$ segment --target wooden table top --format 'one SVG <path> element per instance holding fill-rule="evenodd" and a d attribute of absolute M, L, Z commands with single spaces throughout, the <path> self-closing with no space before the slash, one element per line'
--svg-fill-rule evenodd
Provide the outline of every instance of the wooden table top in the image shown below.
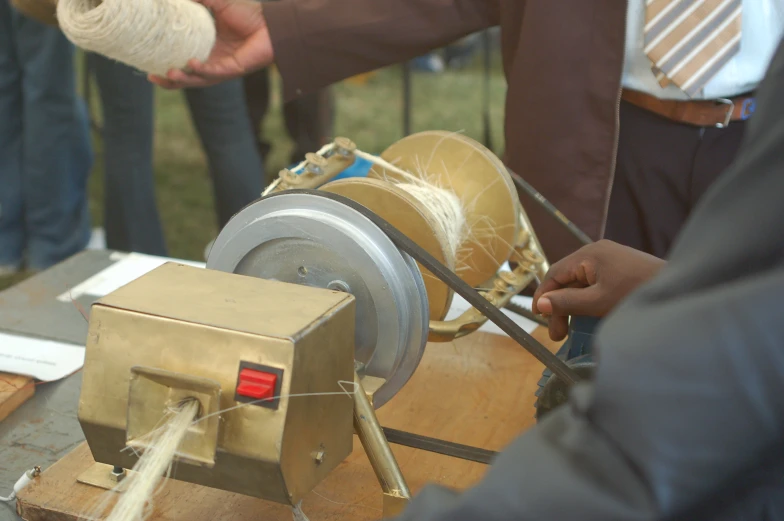
<path fill-rule="evenodd" d="M 501 450 L 520 433 L 534 424 L 535 391 L 543 369 L 543 365 L 509 338 L 483 333 L 475 333 L 451 343 L 429 344 L 418 370 L 410 381 L 396 397 L 377 412 L 383 426 L 492 450 Z M 154 501 L 153 513 L 147 521 L 213 521 L 224 519 L 235 521 L 291 521 L 291 509 L 281 505 L 173 480 L 168 480 Z M 360 443 L 355 437 L 354 451 L 332 474 L 304 499 L 302 508 L 312 521 L 367 521 L 381 518 L 381 490 Z M 78 483 L 75 478 L 93 463 L 89 449 L 83 444 L 50 468 L 18 495 L 18 514 L 27 521 L 75 521 L 105 491 Z M 393 451 L 413 494 L 430 482 L 463 490 L 480 480 L 487 469 L 486 465 L 392 444 Z M 555 352 L 558 346 L 548 339 L 546 329 L 538 328 L 533 335 Z"/>

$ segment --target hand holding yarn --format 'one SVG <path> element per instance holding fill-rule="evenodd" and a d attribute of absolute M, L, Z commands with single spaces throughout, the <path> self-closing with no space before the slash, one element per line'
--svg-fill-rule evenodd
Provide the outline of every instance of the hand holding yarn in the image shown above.
<path fill-rule="evenodd" d="M 165 78 L 154 74 L 149 76 L 150 81 L 165 88 L 197 87 L 210 85 L 245 75 L 253 71 L 270 65 L 273 60 L 273 49 L 266 22 L 263 16 L 261 3 L 253 0 L 196 0 L 211 10 L 215 18 L 216 36 L 215 44 L 207 60 L 193 59 L 187 63 L 187 70 L 177 69 L 169 70 Z"/>

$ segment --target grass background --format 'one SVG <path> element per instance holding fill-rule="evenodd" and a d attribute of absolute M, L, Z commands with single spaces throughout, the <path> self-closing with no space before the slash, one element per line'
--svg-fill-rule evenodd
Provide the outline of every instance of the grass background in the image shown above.
<path fill-rule="evenodd" d="M 158 202 L 171 257 L 203 261 L 203 249 L 216 235 L 213 203 L 206 162 L 188 113 L 182 92 L 156 89 L 156 115 L 154 167 Z M 395 66 L 377 71 L 365 84 L 349 80 L 334 86 L 336 105 L 335 135 L 349 137 L 362 149 L 371 153 L 379 153 L 403 136 L 403 108 L 402 67 Z M 477 55 L 464 69 L 446 71 L 440 74 L 413 73 L 412 88 L 412 132 L 427 130 L 461 131 L 480 142 L 483 138 L 482 107 L 484 77 L 481 57 Z M 274 92 L 270 114 L 264 125 L 264 135 L 273 143 L 273 150 L 265 160 L 268 179 L 274 179 L 280 169 L 286 166 L 292 145 L 285 131 L 282 118 L 279 78 L 273 77 Z M 498 55 L 493 55 L 490 88 L 492 132 L 495 153 L 503 151 L 503 106 L 506 90 Z M 96 228 L 102 224 L 103 159 L 100 135 L 95 132 L 94 143 L 96 158 L 89 187 L 91 211 Z M 96 87 L 90 100 L 95 119 L 100 123 L 101 118 Z M 0 279 L 0 289 L 21 280 L 26 274 Z"/>

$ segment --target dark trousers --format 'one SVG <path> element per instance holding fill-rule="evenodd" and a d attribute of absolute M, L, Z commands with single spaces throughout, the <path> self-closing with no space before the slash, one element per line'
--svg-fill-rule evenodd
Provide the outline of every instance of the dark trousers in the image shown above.
<path fill-rule="evenodd" d="M 156 201 L 153 171 L 154 88 L 145 75 L 132 68 L 99 55 L 89 55 L 100 93 L 104 123 L 103 134 L 105 173 L 104 223 L 107 245 L 111 249 L 166 256 L 168 252 Z M 263 189 L 263 164 L 255 145 L 255 140 L 247 119 L 242 82 L 237 79 L 205 88 L 183 90 L 191 116 L 207 158 L 215 203 L 217 228 L 222 228 L 235 213 L 259 197 Z M 201 182 L 197 176 L 192 182 Z"/>
<path fill-rule="evenodd" d="M 660 257 L 666 257 L 677 235 L 700 199 L 710 186 L 732 162 L 741 143 L 746 123 L 742 121 L 731 122 L 727 128 L 701 128 L 674 122 L 623 101 L 620 112 L 620 134 L 615 175 L 610 199 L 605 238 L 624 244 Z"/>
<path fill-rule="evenodd" d="M 292 164 L 301 161 L 307 152 L 315 152 L 331 139 L 334 122 L 334 102 L 329 88 L 314 93 L 283 104 L 283 113 L 286 129 L 295 146 L 290 158 Z M 262 157 L 268 157 L 271 146 L 263 137 L 261 130 L 270 105 L 271 91 L 270 69 L 263 69 L 244 77 L 245 94 L 251 125 L 259 137 L 258 146 Z"/>
<path fill-rule="evenodd" d="M 701 198 L 712 184 L 732 162 L 740 146 L 746 124 L 742 121 L 733 122 L 726 128 L 699 128 L 670 121 L 623 101 L 620 113 L 620 135 L 615 176 L 610 202 L 605 238 L 642 250 L 662 258 L 666 257 L 678 233 Z M 594 334 L 601 322 L 601 318 L 576 316 L 571 319 L 569 336 L 557 355 L 567 361 L 592 354 Z M 544 385 L 551 374 L 549 369 L 544 371 L 540 386 Z"/>
<path fill-rule="evenodd" d="M 726 128 L 701 128 L 675 123 L 625 102 L 621 104 L 620 121 L 620 136 L 615 177 L 610 203 L 605 238 L 639 249 L 660 257 L 666 257 L 677 235 L 695 206 L 711 185 L 733 161 L 741 142 L 746 122 L 733 122 Z M 569 359 L 592 352 L 592 338 L 601 319 L 590 317 L 572 317 L 570 335 L 559 354 Z"/>

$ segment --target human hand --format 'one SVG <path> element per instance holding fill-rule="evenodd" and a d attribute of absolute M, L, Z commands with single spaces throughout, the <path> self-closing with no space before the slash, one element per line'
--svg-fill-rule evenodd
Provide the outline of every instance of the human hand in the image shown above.
<path fill-rule="evenodd" d="M 149 81 L 167 89 L 208 86 L 242 76 L 271 64 L 273 60 L 273 50 L 271 40 L 263 14 L 261 2 L 252 0 L 194 0 L 201 3 L 210 10 L 215 18 L 216 28 L 216 42 L 207 61 L 202 63 L 195 59 L 188 62 L 188 70 L 170 70 L 166 78 L 150 75 Z"/>
<path fill-rule="evenodd" d="M 657 274 L 667 262 L 658 258 L 608 240 L 602 240 L 584 247 L 553 265 L 534 294 L 532 309 L 534 313 L 549 315 L 549 331 L 551 339 L 558 341 L 566 337 L 568 330 L 568 317 L 574 315 L 601 317 L 605 315 L 630 293 Z"/>

